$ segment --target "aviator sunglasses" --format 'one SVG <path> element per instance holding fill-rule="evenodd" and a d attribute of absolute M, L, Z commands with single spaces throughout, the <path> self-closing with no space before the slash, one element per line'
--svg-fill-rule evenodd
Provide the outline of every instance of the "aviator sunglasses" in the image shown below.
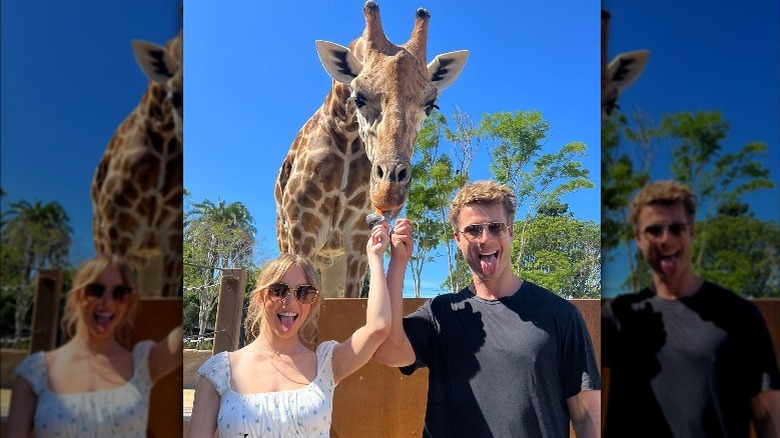
<path fill-rule="evenodd" d="M 311 285 L 302 284 L 295 287 L 294 290 L 294 298 L 301 304 L 311 304 L 316 300 L 318 293 L 317 289 Z M 290 291 L 290 286 L 282 282 L 274 283 L 268 286 L 268 296 L 274 301 L 282 301 L 286 299 Z"/>
<path fill-rule="evenodd" d="M 669 233 L 674 236 L 679 236 L 687 230 L 688 226 L 684 223 L 675 222 L 667 225 L 650 225 L 643 229 L 643 233 L 651 239 L 656 240 L 662 238 L 664 231 L 668 229 Z"/>
<path fill-rule="evenodd" d="M 465 235 L 468 240 L 475 240 L 481 237 L 485 229 L 487 229 L 491 237 L 498 238 L 502 238 L 507 228 L 506 224 L 502 222 L 491 222 L 466 225 L 463 230 L 459 231 L 460 234 Z"/>
<path fill-rule="evenodd" d="M 110 294 L 114 300 L 121 303 L 126 301 L 133 292 L 132 288 L 129 285 L 115 285 Z M 98 283 L 92 283 L 85 286 L 84 290 L 87 297 L 101 299 L 107 289 L 105 285 Z"/>

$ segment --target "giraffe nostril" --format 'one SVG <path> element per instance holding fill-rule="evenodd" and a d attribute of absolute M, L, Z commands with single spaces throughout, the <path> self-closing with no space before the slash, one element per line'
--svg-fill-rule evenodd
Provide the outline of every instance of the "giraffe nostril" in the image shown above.
<path fill-rule="evenodd" d="M 380 165 L 376 166 L 376 175 L 381 181 L 384 177 L 384 169 Z"/>
<path fill-rule="evenodd" d="M 398 177 L 397 178 L 398 182 L 405 182 L 409 177 L 409 173 L 407 168 L 403 166 L 398 173 Z"/>

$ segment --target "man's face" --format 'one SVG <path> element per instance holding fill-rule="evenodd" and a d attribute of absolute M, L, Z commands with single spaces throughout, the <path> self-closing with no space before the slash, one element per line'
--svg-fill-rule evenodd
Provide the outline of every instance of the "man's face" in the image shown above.
<path fill-rule="evenodd" d="M 634 234 L 635 240 L 639 248 L 654 274 L 662 279 L 669 279 L 680 278 L 691 271 L 691 262 L 694 232 L 693 224 L 688 225 L 684 207 L 681 203 L 671 205 L 650 205 L 641 208 L 638 220 L 638 227 Z"/>
<path fill-rule="evenodd" d="M 510 221 L 509 225 L 502 206 L 498 204 L 491 205 L 469 204 L 461 210 L 458 222 L 459 230 L 453 234 L 457 244 L 473 274 L 484 280 L 492 280 L 497 279 L 504 275 L 511 275 L 511 245 L 513 237 L 513 229 Z"/>

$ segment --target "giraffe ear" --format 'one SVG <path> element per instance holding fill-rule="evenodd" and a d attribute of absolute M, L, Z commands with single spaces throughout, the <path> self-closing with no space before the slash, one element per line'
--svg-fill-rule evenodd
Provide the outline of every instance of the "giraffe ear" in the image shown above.
<path fill-rule="evenodd" d="M 431 80 L 436 88 L 441 91 L 453 83 L 461 73 L 464 67 L 469 54 L 467 50 L 451 52 L 438 55 L 427 66 Z"/>
<path fill-rule="evenodd" d="M 361 72 L 363 65 L 357 59 L 349 49 L 340 45 L 326 41 L 318 40 L 315 44 L 320 60 L 324 67 L 332 78 L 341 83 L 348 84 Z"/>
<path fill-rule="evenodd" d="M 177 62 L 170 56 L 164 48 L 145 41 L 135 40 L 132 43 L 133 50 L 137 61 L 146 76 L 152 81 L 164 85 L 175 73 L 179 67 Z"/>
<path fill-rule="evenodd" d="M 622 91 L 632 84 L 642 72 L 645 67 L 650 52 L 646 50 L 636 50 L 619 54 L 608 64 L 608 72 L 610 80 L 618 90 L 618 92 Z"/>

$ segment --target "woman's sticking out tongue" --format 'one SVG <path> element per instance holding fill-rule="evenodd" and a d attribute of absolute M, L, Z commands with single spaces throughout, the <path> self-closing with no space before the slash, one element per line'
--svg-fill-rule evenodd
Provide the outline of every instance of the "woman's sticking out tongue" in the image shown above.
<path fill-rule="evenodd" d="M 288 332 L 292 327 L 297 317 L 297 315 L 293 313 L 281 313 L 277 315 L 279 317 L 282 329 L 284 332 Z"/>

